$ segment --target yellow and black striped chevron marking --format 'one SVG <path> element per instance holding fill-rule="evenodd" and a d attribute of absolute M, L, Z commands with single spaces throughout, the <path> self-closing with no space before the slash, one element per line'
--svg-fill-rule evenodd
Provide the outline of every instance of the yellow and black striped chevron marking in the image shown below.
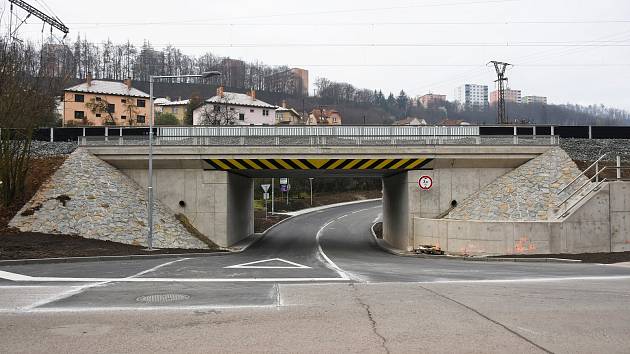
<path fill-rule="evenodd" d="M 205 159 L 210 169 L 227 171 L 232 170 L 413 170 L 420 169 L 432 160 L 424 158 L 404 158 L 402 159 Z"/>

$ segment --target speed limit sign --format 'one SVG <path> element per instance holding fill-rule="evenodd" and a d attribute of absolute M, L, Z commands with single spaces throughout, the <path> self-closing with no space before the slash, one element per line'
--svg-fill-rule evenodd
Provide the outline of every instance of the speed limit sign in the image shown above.
<path fill-rule="evenodd" d="M 418 182 L 419 186 L 422 190 L 428 190 L 432 187 L 433 183 L 432 178 L 429 176 L 424 175 L 426 176 L 421 176 Z"/>

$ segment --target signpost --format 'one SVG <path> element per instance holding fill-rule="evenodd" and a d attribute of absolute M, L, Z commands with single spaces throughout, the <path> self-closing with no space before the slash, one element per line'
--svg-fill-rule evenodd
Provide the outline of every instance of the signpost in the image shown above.
<path fill-rule="evenodd" d="M 280 178 L 280 188 L 281 192 L 286 192 L 287 194 L 287 207 L 289 204 L 289 192 L 290 188 L 289 179 L 287 178 Z"/>
<path fill-rule="evenodd" d="M 269 197 L 269 192 L 268 194 L 269 188 L 272 186 L 269 184 L 262 184 L 261 187 L 263 190 L 263 196 L 265 203 L 265 219 L 269 218 L 268 217 L 268 212 L 267 214 L 268 208 L 267 204 Z"/>
<path fill-rule="evenodd" d="M 429 176 L 423 175 L 425 176 L 421 176 L 418 182 L 419 186 L 422 190 L 428 190 L 432 188 L 433 182 L 432 178 Z"/>

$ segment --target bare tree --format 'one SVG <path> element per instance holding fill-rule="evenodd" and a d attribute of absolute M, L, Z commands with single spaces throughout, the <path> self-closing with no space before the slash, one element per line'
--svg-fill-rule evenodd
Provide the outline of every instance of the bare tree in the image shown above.
<path fill-rule="evenodd" d="M 33 129 L 39 126 L 53 125 L 56 105 L 55 96 L 63 86 L 63 81 L 48 78 L 44 78 L 38 50 L 30 44 L 25 44 L 2 37 L 0 41 L 0 129 L 0 203 L 6 206 L 23 197 L 26 178 L 30 164 L 31 154 L 31 142 Z"/>
<path fill-rule="evenodd" d="M 98 97 L 96 97 L 85 103 L 85 106 L 93 113 L 99 115 L 105 114 L 106 118 L 104 122 L 107 125 L 115 125 L 115 118 L 113 117 L 112 110 L 109 108 L 110 106 L 109 102 L 106 99 Z"/>
<path fill-rule="evenodd" d="M 219 97 L 217 101 L 205 104 L 202 108 L 201 117 L 201 125 L 234 125 L 239 118 L 239 114 L 234 107 L 230 107 L 234 101 L 232 95 L 226 93 L 223 97 Z"/>

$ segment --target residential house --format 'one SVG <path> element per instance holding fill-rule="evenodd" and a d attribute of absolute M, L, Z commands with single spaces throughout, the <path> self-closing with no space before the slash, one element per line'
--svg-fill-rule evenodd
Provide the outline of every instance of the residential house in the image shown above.
<path fill-rule="evenodd" d="M 156 98 L 153 100 L 154 108 L 156 113 L 161 113 L 162 111 L 162 104 L 171 102 L 169 97 L 168 96 L 164 98 L 160 97 L 161 98 Z"/>
<path fill-rule="evenodd" d="M 206 100 L 204 104 L 193 111 L 193 125 L 274 125 L 276 118 L 276 106 L 257 99 L 255 90 L 252 90 L 247 94 L 229 92 L 225 92 L 223 87 L 218 87 L 216 95 Z"/>
<path fill-rule="evenodd" d="M 332 109 L 326 110 L 328 109 L 313 109 L 309 115 L 307 120 L 306 125 L 341 125 L 342 121 L 341 114 L 336 110 Z"/>
<path fill-rule="evenodd" d="M 459 126 L 457 125 L 466 126 L 471 124 L 463 120 L 444 119 L 439 123 L 438 124 L 438 125 L 447 126 Z"/>
<path fill-rule="evenodd" d="M 283 101 L 281 107 L 276 108 L 276 124 L 283 125 L 302 125 L 306 123 L 302 117 L 295 109 L 287 107 L 287 102 Z"/>
<path fill-rule="evenodd" d="M 122 82 L 98 80 L 93 80 L 89 74 L 85 82 L 65 89 L 64 94 L 63 126 L 84 125 L 92 125 L 96 126 L 109 125 L 125 126 L 130 125 L 147 125 L 150 113 L 149 95 L 133 87 L 130 78 Z"/>
<path fill-rule="evenodd" d="M 394 122 L 393 125 L 406 126 L 410 126 L 427 125 L 427 122 L 423 119 L 415 117 L 408 117 L 408 118 L 400 120 Z"/>
<path fill-rule="evenodd" d="M 174 115 L 178 119 L 179 124 L 184 125 L 186 118 L 186 114 L 190 100 L 180 100 L 178 101 L 173 101 L 156 103 L 156 108 L 160 107 L 159 112 L 164 113 L 169 113 Z"/>

